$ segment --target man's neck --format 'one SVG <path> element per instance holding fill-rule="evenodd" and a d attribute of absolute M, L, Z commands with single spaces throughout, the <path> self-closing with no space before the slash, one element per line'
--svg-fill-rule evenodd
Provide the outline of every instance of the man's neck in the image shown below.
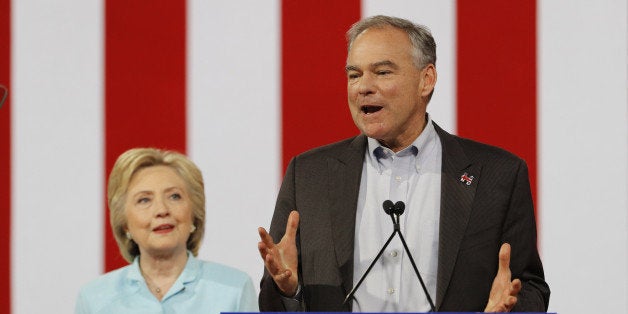
<path fill-rule="evenodd" d="M 421 135 L 427 124 L 428 120 L 427 115 L 425 115 L 425 119 L 422 120 L 420 127 L 414 128 L 410 128 L 406 129 L 406 134 L 400 134 L 397 138 L 390 140 L 377 139 L 379 143 L 383 146 L 388 148 L 396 153 L 406 148 L 410 145 Z"/>

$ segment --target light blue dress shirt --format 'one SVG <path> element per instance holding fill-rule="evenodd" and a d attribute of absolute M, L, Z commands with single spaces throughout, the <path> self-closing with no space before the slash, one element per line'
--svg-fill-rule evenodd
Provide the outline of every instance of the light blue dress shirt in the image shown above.
<path fill-rule="evenodd" d="M 393 224 L 382 208 L 384 200 L 403 201 L 406 205 L 405 213 L 401 216 L 401 232 L 404 236 L 431 297 L 433 301 L 436 294 L 437 265 L 438 257 L 442 146 L 429 116 L 423 131 L 411 145 L 396 153 L 380 144 L 377 140 L 368 137 L 368 148 L 364 161 L 357 208 L 354 253 L 354 271 L 353 276 L 354 287 L 393 231 Z M 397 235 L 370 272 L 361 286 L 354 295 L 353 312 L 423 312 L 431 310 L 429 304 L 401 242 Z"/>
<path fill-rule="evenodd" d="M 139 268 L 139 257 L 136 257 L 132 264 L 105 274 L 83 287 L 80 291 L 75 310 L 75 314 L 92 313 L 114 313 L 118 314 L 129 313 L 204 313 L 217 314 L 221 312 L 258 312 L 257 297 L 251 279 L 246 273 L 220 264 L 198 260 L 188 251 L 188 260 L 182 273 L 160 302 L 149 290 Z"/>

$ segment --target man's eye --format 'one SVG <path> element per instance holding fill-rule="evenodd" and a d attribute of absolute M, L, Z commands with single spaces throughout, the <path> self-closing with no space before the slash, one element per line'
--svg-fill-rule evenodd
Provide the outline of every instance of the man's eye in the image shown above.
<path fill-rule="evenodd" d="M 348 76 L 348 79 L 354 79 L 359 78 L 359 74 L 357 73 L 350 73 L 346 76 Z"/>
<path fill-rule="evenodd" d="M 378 71 L 377 74 L 380 75 L 387 75 L 392 73 L 391 71 L 387 71 L 381 70 L 383 71 Z"/>

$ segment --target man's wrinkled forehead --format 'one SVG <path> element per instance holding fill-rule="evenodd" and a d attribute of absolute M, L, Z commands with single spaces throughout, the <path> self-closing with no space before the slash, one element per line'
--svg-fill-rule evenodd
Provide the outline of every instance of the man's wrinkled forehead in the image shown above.
<path fill-rule="evenodd" d="M 383 61 L 374 62 L 369 64 L 368 66 L 369 68 L 388 67 L 393 68 L 395 69 L 400 67 L 397 64 L 391 60 L 381 60 Z M 345 68 L 346 73 L 347 72 L 354 71 L 360 71 L 360 69 L 357 65 L 347 64 Z"/>

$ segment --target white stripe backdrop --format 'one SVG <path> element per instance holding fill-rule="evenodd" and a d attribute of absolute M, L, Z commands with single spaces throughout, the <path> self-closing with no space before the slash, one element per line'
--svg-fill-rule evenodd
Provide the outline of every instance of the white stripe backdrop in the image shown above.
<path fill-rule="evenodd" d="M 203 171 L 207 199 L 206 206 L 207 217 L 205 238 L 199 256 L 204 259 L 217 261 L 237 267 L 250 273 L 255 282 L 262 276 L 263 267 L 257 249 L 258 236 L 256 227 L 269 225 L 281 177 L 280 124 L 280 12 L 278 1 L 211 1 L 193 0 L 188 5 L 188 149 L 191 157 Z"/>
<path fill-rule="evenodd" d="M 102 272 L 103 194 L 103 7 L 102 0 L 69 0 L 55 1 L 12 1 L 12 169 L 12 283 L 13 313 L 72 312 L 78 288 Z M 627 4 L 620 0 L 598 1 L 578 0 L 566 2 L 538 1 L 538 113 L 540 246 L 552 295 L 549 310 L 563 313 L 628 312 L 628 178 Z M 229 264 L 247 271 L 256 282 L 260 278 L 263 266 L 256 251 L 256 226 L 268 226 L 282 174 L 280 168 L 280 1 L 216 1 L 188 0 L 188 153 L 203 171 L 206 183 L 208 221 L 205 240 L 200 252 L 201 258 Z M 405 17 L 429 26 L 437 39 L 439 80 L 429 111 L 442 126 L 455 132 L 455 1 L 383 1 L 364 0 L 362 15 L 389 14 Z"/>
<path fill-rule="evenodd" d="M 79 286 L 102 272 L 103 168 L 103 79 L 102 2 L 77 0 L 55 1 L 12 1 L 12 109 L 12 223 L 12 307 L 14 313 L 71 313 Z"/>
<path fill-rule="evenodd" d="M 565 313 L 628 313 L 628 261 L 627 257 L 628 177 L 627 20 L 628 9 L 625 1 L 605 1 L 595 2 L 579 0 L 575 1 L 539 1 L 538 14 L 538 40 L 539 160 L 539 196 L 541 231 L 541 244 L 546 277 L 552 290 L 550 310 Z"/>

